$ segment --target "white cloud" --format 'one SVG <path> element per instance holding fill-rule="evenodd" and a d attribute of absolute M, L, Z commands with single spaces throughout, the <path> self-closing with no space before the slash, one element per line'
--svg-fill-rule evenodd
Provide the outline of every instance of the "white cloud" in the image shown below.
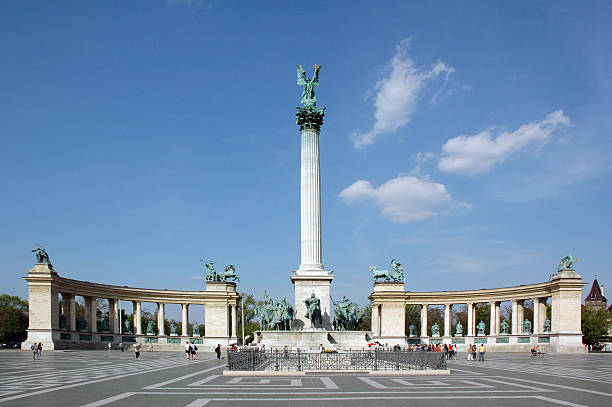
<path fill-rule="evenodd" d="M 444 185 L 413 176 L 398 176 L 377 187 L 373 186 L 369 181 L 359 180 L 339 193 L 339 197 L 347 203 L 352 203 L 358 201 L 372 201 L 382 208 L 383 215 L 393 222 L 405 223 L 422 220 L 450 212 L 454 208 L 471 206 L 468 204 L 454 201 Z"/>
<path fill-rule="evenodd" d="M 398 44 L 396 54 L 391 58 L 388 76 L 378 81 L 375 88 L 376 95 L 375 100 L 375 124 L 370 131 L 363 133 L 357 130 L 353 131 L 351 137 L 356 148 L 373 144 L 374 140 L 379 134 L 393 132 L 409 122 L 416 108 L 419 96 L 429 81 L 441 77 L 445 82 L 455 69 L 448 66 L 443 62 L 439 61 L 430 69 L 416 68 L 414 62 L 408 55 L 410 40 L 405 38 Z"/>
<path fill-rule="evenodd" d="M 443 153 L 438 162 L 438 167 L 441 171 L 472 175 L 487 172 L 513 155 L 528 150 L 538 149 L 552 140 L 552 136 L 554 132 L 571 124 L 570 118 L 564 114 L 562 110 L 558 110 L 551 113 L 543 120 L 531 122 L 523 125 L 513 132 L 504 132 L 495 137 L 492 134 L 493 129 L 488 129 L 471 137 L 463 135 L 449 139 L 442 147 Z"/>

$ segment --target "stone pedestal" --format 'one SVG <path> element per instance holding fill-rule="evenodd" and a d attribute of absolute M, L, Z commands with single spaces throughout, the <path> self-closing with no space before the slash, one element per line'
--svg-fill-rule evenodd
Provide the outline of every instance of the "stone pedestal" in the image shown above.
<path fill-rule="evenodd" d="M 32 344 L 37 343 L 43 343 L 43 349 L 51 350 L 55 349 L 54 337 L 59 338 L 59 316 L 58 293 L 55 285 L 55 281 L 58 277 L 57 273 L 46 264 L 36 264 L 24 279 L 28 282 L 29 292 L 29 326 L 27 331 L 28 335 L 26 341 L 22 343 L 22 349 L 29 349 Z"/>
<path fill-rule="evenodd" d="M 399 343 L 405 341 L 405 319 L 405 295 L 403 282 L 374 282 L 374 292 L 369 298 L 372 302 L 372 326 L 373 338 L 383 343 Z"/>
<path fill-rule="evenodd" d="M 238 299 L 236 292 L 236 283 L 232 282 L 220 282 L 206 281 L 206 292 L 217 292 L 220 294 L 218 299 L 212 299 L 207 301 L 205 305 L 205 344 L 213 343 L 217 342 L 225 346 L 226 345 L 237 342 L 237 323 L 235 310 Z M 228 302 L 228 294 L 237 296 Z"/>
<path fill-rule="evenodd" d="M 330 321 L 331 315 L 330 292 L 330 287 L 333 276 L 332 274 L 316 276 L 303 276 L 299 275 L 294 271 L 291 276 L 291 280 L 294 285 L 295 299 L 295 320 L 293 324 L 293 330 L 299 330 L 306 329 L 311 327 L 311 321 L 306 317 L 307 309 L 304 300 L 310 297 L 313 293 L 320 300 L 322 319 L 323 323 L 321 328 L 331 330 L 331 325 Z"/>

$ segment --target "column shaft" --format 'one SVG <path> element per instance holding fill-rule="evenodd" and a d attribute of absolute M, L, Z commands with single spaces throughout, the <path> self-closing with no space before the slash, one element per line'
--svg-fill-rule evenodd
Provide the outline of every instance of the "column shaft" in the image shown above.
<path fill-rule="evenodd" d="M 428 337 L 428 329 L 427 331 L 428 325 L 428 321 L 427 314 L 428 304 L 422 304 L 421 315 L 421 337 Z"/>
<path fill-rule="evenodd" d="M 133 332 L 137 335 L 142 335 L 142 331 L 141 310 L 141 301 L 133 301 Z"/>
<path fill-rule="evenodd" d="M 533 334 L 537 334 L 541 333 L 540 326 L 539 304 L 539 298 L 533 298 L 533 325 L 532 323 L 533 330 Z"/>
<path fill-rule="evenodd" d="M 182 336 L 189 336 L 188 329 L 188 310 L 189 304 L 182 304 Z"/>
<path fill-rule="evenodd" d="M 69 305 L 68 303 L 69 314 L 68 323 L 68 327 L 70 331 L 76 331 L 76 312 L 75 295 L 71 294 L 69 298 L 68 299 Z"/>
<path fill-rule="evenodd" d="M 496 302 L 495 310 L 496 320 L 496 328 L 495 335 L 499 335 L 501 331 L 501 304 L 500 302 Z"/>
<path fill-rule="evenodd" d="M 467 306 L 467 315 L 468 319 L 467 326 L 468 324 L 467 331 L 467 336 L 474 336 L 474 308 L 473 303 L 468 303 Z"/>
<path fill-rule="evenodd" d="M 524 330 L 524 300 L 521 300 L 517 302 L 518 314 L 518 319 L 517 324 L 518 334 L 522 334 Z"/>
<path fill-rule="evenodd" d="M 91 332 L 97 332 L 97 306 L 95 297 L 85 297 L 85 318 L 87 322 L 87 330 Z"/>
<path fill-rule="evenodd" d="M 380 318 L 379 305 L 377 304 L 372 304 L 372 311 L 371 328 L 374 337 L 379 337 L 381 336 L 380 327 Z"/>
<path fill-rule="evenodd" d="M 305 129 L 301 131 L 302 138 L 301 161 L 301 260 L 300 269 L 308 269 L 323 270 L 321 258 L 321 220 L 320 175 L 319 140 L 319 131 L 312 129 Z"/>
<path fill-rule="evenodd" d="M 450 337 L 452 336 L 451 329 L 451 304 L 445 304 L 444 313 L 444 336 L 446 337 Z"/>
<path fill-rule="evenodd" d="M 238 324 L 237 315 L 237 307 L 235 304 L 231 306 L 231 332 L 230 336 L 232 337 L 237 336 L 238 332 L 237 328 Z"/>
<path fill-rule="evenodd" d="M 511 334 L 516 336 L 519 332 L 518 327 L 518 301 L 513 299 L 512 304 L 512 315 L 511 320 L 512 318 L 511 329 Z"/>
<path fill-rule="evenodd" d="M 157 321 L 158 323 L 158 335 L 161 336 L 165 336 L 165 326 L 164 307 L 164 303 L 159 302 L 158 305 Z"/>
<path fill-rule="evenodd" d="M 491 302 L 490 303 L 490 335 L 496 335 L 497 327 L 497 318 L 496 316 L 497 302 L 493 301 Z"/>

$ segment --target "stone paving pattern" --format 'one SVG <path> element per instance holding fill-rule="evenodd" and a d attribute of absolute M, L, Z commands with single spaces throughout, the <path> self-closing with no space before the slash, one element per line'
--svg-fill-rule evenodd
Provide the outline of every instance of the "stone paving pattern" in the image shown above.
<path fill-rule="evenodd" d="M 196 361 L 186 360 L 183 354 L 175 352 L 143 352 L 137 361 L 132 352 L 84 351 L 44 352 L 41 360 L 33 361 L 30 351 L 1 351 L 0 356 L 0 406 L 38 406 L 133 407 L 144 406 L 209 407 L 242 405 L 251 407 L 276 406 L 431 406 L 435 407 L 492 406 L 607 406 L 612 406 L 612 354 L 571 355 L 553 354 L 540 359 L 530 359 L 527 354 L 490 354 L 485 362 L 467 361 L 464 354 L 448 363 L 452 375 L 440 377 L 375 377 L 362 374 L 320 374 L 297 377 L 230 377 L 221 375 L 226 362 L 217 360 L 213 353 L 201 353 Z"/>

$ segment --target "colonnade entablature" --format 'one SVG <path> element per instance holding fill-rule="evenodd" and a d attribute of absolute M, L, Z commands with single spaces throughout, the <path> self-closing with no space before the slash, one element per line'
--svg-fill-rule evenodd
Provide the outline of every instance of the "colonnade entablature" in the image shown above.
<path fill-rule="evenodd" d="M 486 344 L 494 349 L 523 344 L 522 348 L 514 346 L 513 350 L 532 347 L 536 345 L 546 347 L 551 351 L 582 351 L 581 314 L 581 294 L 584 283 L 579 275 L 573 270 L 561 270 L 547 282 L 541 283 L 500 288 L 460 291 L 420 292 L 404 291 L 404 282 L 376 282 L 370 298 L 372 306 L 372 331 L 374 339 L 390 343 L 410 344 L 427 343 L 444 343 L 460 345 L 477 344 Z M 428 324 L 428 311 L 429 306 L 444 306 L 443 326 Z M 417 331 L 416 324 L 406 325 L 406 309 L 407 305 L 420 306 L 420 331 Z M 452 307 L 460 305 L 466 307 L 467 317 L 467 328 L 458 323 L 453 327 Z M 480 304 L 489 304 L 490 318 L 486 321 L 476 321 L 476 307 Z M 506 302 L 511 304 L 511 321 L 502 320 L 500 305 Z M 525 318 L 525 301 L 533 302 L 533 316 L 531 321 Z M 548 304 L 551 309 L 549 318 L 547 312 Z"/>
<path fill-rule="evenodd" d="M 24 279 L 28 282 L 29 292 L 29 317 L 28 338 L 22 346 L 42 342 L 45 349 L 84 348 L 99 348 L 111 343 L 143 343 L 155 347 L 181 346 L 188 341 L 210 348 L 219 344 L 226 345 L 237 342 L 237 310 L 241 297 L 236 291 L 235 282 L 206 281 L 206 291 L 185 291 L 161 289 L 151 289 L 109 285 L 63 278 L 47 264 L 39 263 L 32 268 Z M 180 336 L 177 327 L 173 328 L 173 332 L 166 332 L 165 321 L 165 304 L 178 304 L 182 307 Z M 189 305 L 203 305 L 205 310 L 205 331 L 200 335 L 199 328 L 189 333 Z M 157 305 L 157 330 L 142 326 L 142 303 L 153 303 Z M 133 326 L 127 331 L 121 319 L 120 301 L 132 302 L 133 312 Z M 102 329 L 98 329 L 97 299 L 108 300 L 108 316 Z M 85 311 L 83 321 L 77 321 L 75 297 L 82 296 L 84 300 Z M 60 295 L 62 300 L 61 310 L 59 304 Z"/>

